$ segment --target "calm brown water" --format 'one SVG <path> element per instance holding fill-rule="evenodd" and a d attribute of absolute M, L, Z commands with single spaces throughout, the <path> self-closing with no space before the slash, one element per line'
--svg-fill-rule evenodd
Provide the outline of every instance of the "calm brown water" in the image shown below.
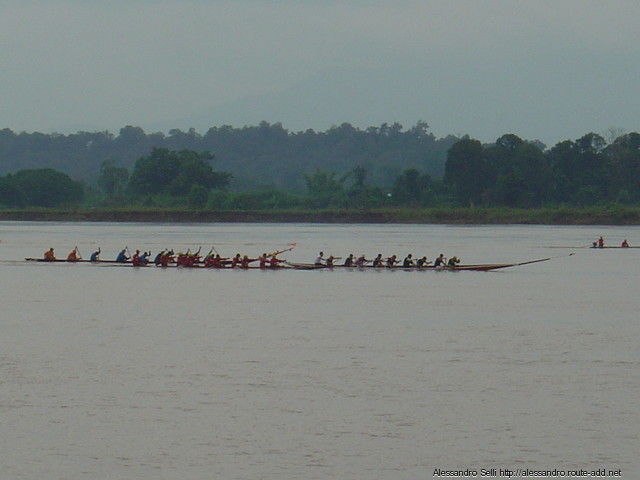
<path fill-rule="evenodd" d="M 2 296 L 0 351 L 0 473 L 2 479 L 329 479 L 432 479 L 434 469 L 486 469 L 622 469 L 623 478 L 637 478 L 640 446 L 637 417 L 640 406 L 640 333 L 638 283 L 640 250 L 598 250 L 550 247 L 585 246 L 602 234 L 609 243 L 640 245 L 639 227 L 613 227 L 326 225 L 161 225 L 0 222 L 0 277 Z M 115 266 L 31 264 L 20 260 L 54 247 L 61 258 L 77 244 L 85 258 L 100 245 L 103 259 L 113 258 L 120 248 L 197 250 L 255 255 L 285 247 L 292 241 L 298 246 L 284 258 L 310 263 L 321 249 L 327 255 L 368 254 L 458 255 L 466 263 L 513 262 L 549 257 L 551 261 L 495 272 L 301 271 L 236 271 L 137 269 Z"/>

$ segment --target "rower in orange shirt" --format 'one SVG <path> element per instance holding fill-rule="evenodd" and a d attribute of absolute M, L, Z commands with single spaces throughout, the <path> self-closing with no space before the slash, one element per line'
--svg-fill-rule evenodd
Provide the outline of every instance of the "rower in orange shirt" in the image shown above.
<path fill-rule="evenodd" d="M 51 247 L 49 250 L 44 253 L 44 261 L 54 261 L 56 260 L 53 247 L 52 249 Z"/>
<path fill-rule="evenodd" d="M 77 247 L 76 247 L 68 254 L 67 259 L 68 262 L 76 262 L 80 259 L 77 252 Z"/>

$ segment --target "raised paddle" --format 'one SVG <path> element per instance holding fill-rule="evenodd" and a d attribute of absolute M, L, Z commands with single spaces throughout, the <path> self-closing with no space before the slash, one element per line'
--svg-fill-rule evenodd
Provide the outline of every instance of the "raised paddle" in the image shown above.
<path fill-rule="evenodd" d="M 290 246 L 289 248 L 274 252 L 268 255 L 271 256 L 276 256 L 280 254 L 285 252 L 290 251 L 297 246 L 297 243 L 293 242 L 288 244 Z"/>

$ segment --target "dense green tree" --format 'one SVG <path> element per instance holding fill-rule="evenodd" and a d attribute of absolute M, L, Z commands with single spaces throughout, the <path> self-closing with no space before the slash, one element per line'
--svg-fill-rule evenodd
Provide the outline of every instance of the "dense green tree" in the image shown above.
<path fill-rule="evenodd" d="M 127 169 L 123 167 L 117 167 L 114 159 L 107 159 L 102 163 L 99 176 L 97 182 L 99 187 L 108 195 L 114 195 L 123 192 L 127 184 L 129 173 Z"/>
<path fill-rule="evenodd" d="M 206 204 L 209 198 L 210 190 L 202 185 L 196 184 L 191 187 L 191 189 L 188 194 L 187 199 L 189 205 L 196 208 L 203 208 Z"/>
<path fill-rule="evenodd" d="M 318 208 L 324 208 L 329 206 L 340 196 L 344 194 L 344 179 L 336 179 L 336 172 L 317 169 L 313 175 L 304 175 L 307 187 L 309 201 L 311 206 Z"/>
<path fill-rule="evenodd" d="M 5 206 L 24 206 L 24 200 L 22 194 L 15 184 L 11 180 L 11 175 L 5 177 L 0 177 L 0 205 Z"/>
<path fill-rule="evenodd" d="M 593 133 L 589 133 L 574 142 L 570 141 L 565 141 L 558 144 L 551 149 L 548 155 L 549 160 L 555 182 L 555 201 L 566 202 L 582 205 L 594 204 L 610 198 L 609 191 L 610 187 L 611 161 L 605 152 L 606 142 L 602 136 Z"/>
<path fill-rule="evenodd" d="M 462 204 L 471 205 L 482 203 L 482 194 L 490 184 L 489 166 L 484 155 L 482 144 L 477 140 L 467 138 L 461 140 L 452 146 L 448 151 L 444 179 L 445 183 L 452 186 L 457 197 Z"/>
<path fill-rule="evenodd" d="M 207 189 L 222 187 L 228 185 L 230 174 L 226 172 L 214 171 L 210 163 L 212 156 L 207 152 L 200 153 L 190 150 L 174 151 L 162 148 L 154 148 L 149 156 L 140 158 L 136 163 L 129 182 L 129 189 L 135 194 L 155 194 L 177 196 L 185 196 L 190 192 L 194 185 L 199 185 Z"/>
<path fill-rule="evenodd" d="M 384 204 L 387 199 L 381 187 L 368 185 L 365 182 L 368 175 L 367 169 L 362 166 L 357 166 L 344 176 L 342 180 L 352 179 L 352 184 L 344 193 L 344 197 L 341 197 L 344 207 L 349 208 L 372 208 Z"/>
<path fill-rule="evenodd" d="M 430 178 L 427 174 L 422 175 L 417 169 L 406 169 L 402 174 L 397 177 L 393 185 L 392 196 L 393 203 L 397 205 L 425 205 L 430 182 Z"/>
<path fill-rule="evenodd" d="M 489 164 L 489 172 L 493 179 L 494 186 L 490 187 L 487 192 L 491 202 L 514 207 L 531 207 L 538 206 L 550 199 L 553 186 L 553 176 L 548 160 L 538 146 L 525 141 L 514 135 L 507 135 L 500 138 L 493 147 L 487 148 L 486 153 Z"/>
<path fill-rule="evenodd" d="M 0 201 L 11 206 L 29 206 L 52 207 L 77 204 L 84 199 L 84 189 L 82 184 L 71 179 L 68 175 L 49 168 L 41 169 L 25 169 L 9 175 L 3 179 L 1 191 L 5 198 Z"/>
<path fill-rule="evenodd" d="M 630 133 L 616 138 L 613 143 L 606 148 L 605 152 L 610 160 L 609 191 L 616 196 L 614 200 L 623 203 L 631 203 L 640 201 L 640 134 L 636 133 Z"/>

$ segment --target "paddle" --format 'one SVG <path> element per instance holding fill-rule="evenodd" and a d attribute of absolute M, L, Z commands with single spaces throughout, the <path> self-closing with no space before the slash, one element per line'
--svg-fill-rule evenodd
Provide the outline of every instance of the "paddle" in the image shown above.
<path fill-rule="evenodd" d="M 285 252 L 290 251 L 297 246 L 297 243 L 293 242 L 288 244 L 290 246 L 289 248 L 274 252 L 269 255 L 270 256 L 276 256 L 280 254 Z"/>

